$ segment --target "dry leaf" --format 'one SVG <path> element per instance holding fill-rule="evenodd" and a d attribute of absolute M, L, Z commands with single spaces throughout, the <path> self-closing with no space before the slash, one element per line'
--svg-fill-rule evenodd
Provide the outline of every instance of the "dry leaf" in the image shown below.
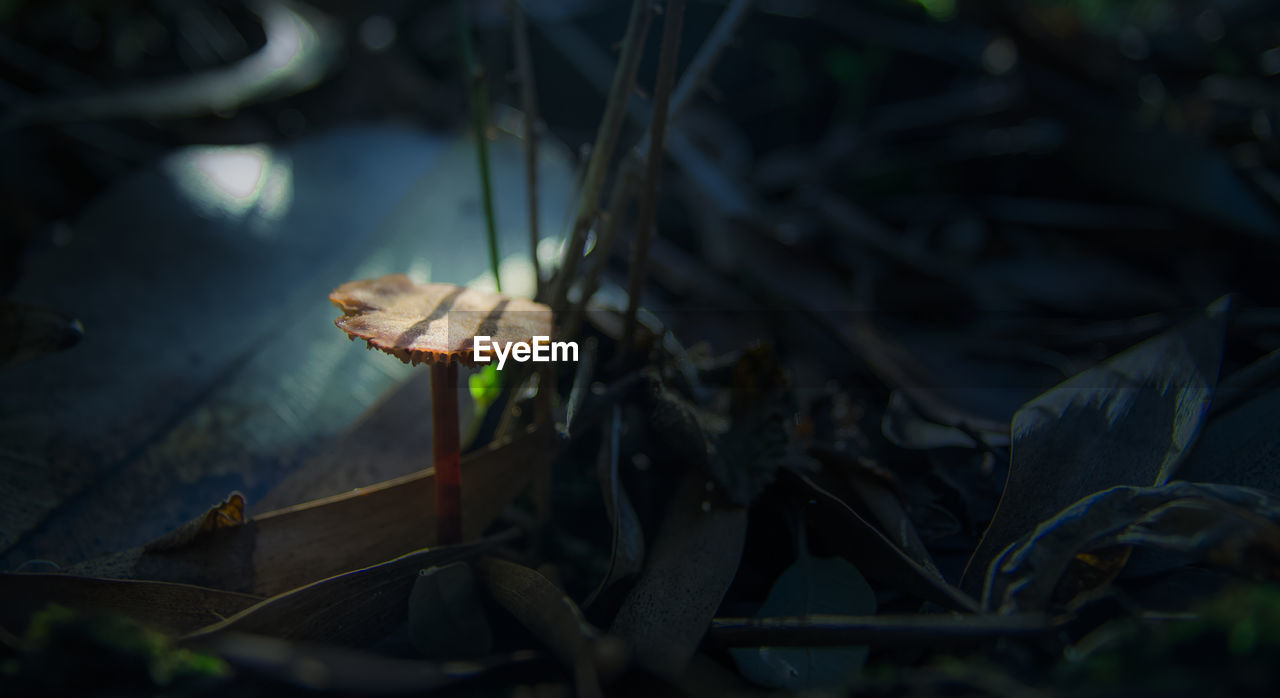
<path fill-rule="evenodd" d="M 92 576 L 150 579 L 186 583 L 271 596 L 337 574 L 374 565 L 428 545 L 434 540 L 433 469 L 426 470 L 348 493 L 265 513 L 236 528 L 211 531 L 184 548 L 162 551 L 136 549 L 79 565 L 71 571 Z M 463 533 L 471 538 L 480 535 L 528 483 L 534 471 L 550 462 L 559 450 L 553 429 L 531 429 L 508 443 L 495 444 L 462 458 L 462 468 L 468 484 L 463 493 Z"/>

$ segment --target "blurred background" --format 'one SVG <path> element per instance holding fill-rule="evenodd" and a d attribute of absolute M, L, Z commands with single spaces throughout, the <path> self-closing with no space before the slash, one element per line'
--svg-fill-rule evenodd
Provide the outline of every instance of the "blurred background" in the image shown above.
<path fill-rule="evenodd" d="M 761 614 L 773 583 L 813 553 L 838 552 L 855 565 L 832 568 L 859 585 L 857 614 L 934 611 L 908 583 L 924 578 L 955 599 L 980 590 L 982 569 L 960 578 L 994 514 L 1010 473 L 1011 421 L 1019 407 L 1075 375 L 1111 403 L 1110 371 L 1081 372 L 1164 331 L 1165 343 L 1129 361 L 1160 390 L 1152 411 L 1175 421 L 1121 422 L 1129 403 L 1098 418 L 1087 410 L 1029 428 L 1031 487 L 1005 497 L 1029 529 L 1079 496 L 1118 484 L 1152 484 L 1132 464 L 1209 424 L 1179 477 L 1275 491 L 1280 334 L 1280 4 L 1272 0 L 689 0 L 678 56 L 677 81 L 705 46 L 723 49 L 669 126 L 643 303 L 654 349 L 630 375 L 605 363 L 617 350 L 638 208 L 622 200 L 612 249 L 592 229 L 586 266 L 603 272 L 582 334 L 600 347 L 591 400 L 620 399 L 627 412 L 587 402 L 588 429 L 559 452 L 550 509 L 525 553 L 605 628 L 622 600 L 615 577 L 623 520 L 611 497 L 631 495 L 635 530 L 653 539 L 683 469 L 702 463 L 735 507 L 742 558 L 730 560 L 711 600 L 723 616 Z M 445 1 L 0 0 L 0 571 L 71 571 L 148 543 L 240 491 L 254 514 L 408 475 L 429 465 L 427 375 L 345 339 L 327 295 L 342 282 L 397 272 L 418 280 L 493 287 L 456 5 Z M 530 296 L 560 259 L 618 58 L 631 4 L 610 0 L 524 0 L 529 71 L 510 0 L 473 0 L 462 12 L 484 89 L 502 290 Z M 654 16 L 614 160 L 621 161 L 648 132 L 662 32 Z M 1130 583 L 1120 606 L 1180 611 L 1221 577 L 1170 590 L 1161 578 Z M 463 429 L 478 446 L 497 431 L 482 394 L 462 390 Z M 1075 476 L 1057 454 L 1094 443 L 1115 470 Z M 817 470 L 846 489 L 793 491 L 772 484 L 775 472 Z M 677 391 L 711 429 L 689 442 L 668 410 Z M 770 685 L 792 686 L 761 656 L 737 665 L 750 678 L 754 660 Z M 1207 408 L 1208 392 L 1165 394 L 1177 379 L 1207 392 L 1220 374 L 1226 387 Z M 838 686 L 867 658 L 834 655 Z M 215 568 L 230 589 L 251 589 L 241 570 Z M 1030 644 L 1005 664 L 1047 667 Z M 877 657 L 907 665 L 929 655 L 910 649 Z M 525 165 L 535 135 L 536 208 Z M 836 524 L 805 527 L 808 511 L 827 512 Z M 614 473 L 597 481 L 596 461 L 612 453 Z M 556 386 L 565 398 L 576 378 L 567 369 Z M 777 583 L 808 607 L 809 592 Z M 1074 575 L 1093 580 L 1068 549 Z M 523 499 L 513 520 L 534 520 Z M 1169 357 L 1186 347 L 1190 369 Z M 690 629 L 695 648 L 707 624 Z"/>
<path fill-rule="evenodd" d="M 1280 238 L 1280 6 L 1272 0 L 759 0 L 748 5 L 720 58 L 670 129 L 645 303 L 684 343 L 710 357 L 761 339 L 773 345 L 799 393 L 801 428 L 820 434 L 829 411 L 867 428 L 862 450 L 891 463 L 943 573 L 954 579 L 985 527 L 1008 468 L 988 453 L 938 454 L 928 449 L 975 444 L 955 424 L 1004 435 L 1017 406 L 1066 378 L 1180 321 L 1226 293 L 1235 293 L 1222 374 L 1230 375 L 1280 346 L 1280 291 L 1275 271 Z M 239 490 L 258 512 L 404 475 L 426 465 L 426 390 L 408 367 L 347 342 L 335 328 L 327 293 L 344 281 L 400 271 L 419 281 L 492 285 L 456 15 L 450 2 L 4 0 L 0 5 L 0 284 L 4 297 L 0 360 L 0 569 L 54 569 L 145 543 Z M 524 1 L 537 109 L 538 241 L 530 240 L 525 123 L 510 2 L 477 0 L 465 9 L 488 96 L 490 146 L 504 291 L 533 293 L 532 253 L 547 270 L 556 263 L 619 54 L 629 3 L 596 0 Z M 651 27 L 618 153 L 628 152 L 646 133 L 658 60 L 660 16 Z M 678 56 L 683 71 L 731 5 L 691 0 Z M 634 216 L 627 211 L 596 304 L 623 307 Z M 942 460 L 967 463 L 945 487 L 923 477 Z M 370 408 L 393 404 L 399 422 L 361 423 Z M 747 550 L 748 565 L 771 568 L 768 540 Z M 876 336 L 841 334 L 875 310 Z M 964 521 L 930 507 L 969 501 Z M 589 591 L 596 577 L 585 574 L 566 583 L 573 593 Z"/>

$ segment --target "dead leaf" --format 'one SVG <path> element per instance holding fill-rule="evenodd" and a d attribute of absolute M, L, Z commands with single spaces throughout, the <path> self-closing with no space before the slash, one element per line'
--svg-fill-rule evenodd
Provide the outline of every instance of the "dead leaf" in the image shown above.
<path fill-rule="evenodd" d="M 588 608 L 601 593 L 615 582 L 638 573 L 642 568 L 645 551 L 644 534 L 637 514 L 620 480 L 618 469 L 619 441 L 622 419 L 621 405 L 615 404 L 611 412 L 611 418 L 602 442 L 597 465 L 597 473 L 603 493 L 606 513 L 610 521 L 612 536 L 609 568 L 599 585 L 582 603 Z"/>
<path fill-rule="evenodd" d="M 408 610 L 408 629 L 410 641 L 424 658 L 470 658 L 481 657 L 489 653 L 492 645 L 492 633 L 487 615 L 479 597 L 475 575 L 465 561 L 420 570 L 409 597 Z"/>
<path fill-rule="evenodd" d="M 157 552 L 176 549 L 191 544 L 203 534 L 216 530 L 243 525 L 245 521 L 246 506 L 244 496 L 238 492 L 232 492 L 223 502 L 213 507 L 205 513 L 166 535 L 144 546 L 145 552 Z"/>
<path fill-rule="evenodd" d="M 984 584 L 983 607 L 1004 613 L 1043 610 L 1050 601 L 1064 574 L 1080 554 L 1116 546 L 1141 546 L 1174 552 L 1193 560 L 1203 560 L 1249 574 L 1280 577 L 1280 500 L 1260 491 L 1235 486 L 1180 482 L 1150 487 L 1114 487 L 1084 498 L 1038 526 L 1034 531 L 1008 547 L 993 562 Z"/>
<path fill-rule="evenodd" d="M 694 472 L 686 475 L 672 499 L 645 568 L 635 586 L 626 597 L 613 623 L 611 631 L 632 642 L 637 663 L 658 675 L 672 680 L 681 674 L 696 650 L 737 571 L 745 539 L 747 519 L 746 510 L 721 503 L 717 494 L 707 489 L 708 481 Z"/>
<path fill-rule="evenodd" d="M 1230 297 L 1223 297 L 1190 322 L 1144 342 L 1076 376 L 1027 403 L 1014 415 L 1012 459 L 1008 480 L 993 520 L 966 568 L 961 587 L 976 593 L 993 559 L 1008 545 L 1034 529 L 1046 512 L 1058 511 L 1095 492 L 1119 485 L 1147 485 L 1164 483 L 1188 454 L 1204 420 L 1221 361 Z"/>
<path fill-rule="evenodd" d="M 76 610 L 113 611 L 127 615 L 142 624 L 168 634 L 181 635 L 227 618 L 261 601 L 262 597 L 208 588 L 163 582 L 105 579 L 64 574 L 0 574 L 0 625 L 17 633 L 26 627 L 31 616 L 52 602 Z"/>
<path fill-rule="evenodd" d="M 229 632 L 258 634 L 293 640 L 330 643 L 354 647 L 367 646 L 386 636 L 398 624 L 404 621 L 410 593 L 420 569 L 476 557 L 511 536 L 502 535 L 472 543 L 421 550 L 369 567 L 333 576 L 268 598 L 224 620 L 191 632 L 187 637 L 196 638 Z"/>
<path fill-rule="evenodd" d="M 434 538 L 433 469 L 429 469 L 349 493 L 262 514 L 241 526 L 209 532 L 193 544 L 177 550 L 155 552 L 137 549 L 73 567 L 76 573 L 103 577 L 138 578 L 187 583 L 270 596 L 345 572 L 374 565 L 428 545 Z M 468 537 L 478 536 L 528 483 L 534 471 L 554 459 L 558 442 L 552 429 L 531 429 L 510 442 L 492 445 L 463 458 L 462 469 L 468 485 L 463 494 L 463 534 Z"/>
<path fill-rule="evenodd" d="M 625 653 L 616 640 L 605 637 L 585 619 L 577 605 L 543 575 L 527 567 L 494 557 L 485 557 L 474 562 L 473 567 L 495 601 L 512 615 L 537 638 L 566 666 L 574 672 L 578 696 L 600 696 L 600 678 L 609 679 L 622 668 Z"/>

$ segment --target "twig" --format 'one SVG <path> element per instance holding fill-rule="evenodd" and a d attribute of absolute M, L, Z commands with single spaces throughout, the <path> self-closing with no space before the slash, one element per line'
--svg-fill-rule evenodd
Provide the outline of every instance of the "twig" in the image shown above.
<path fill-rule="evenodd" d="M 557 312 L 562 312 L 586 243 L 586 233 L 596 217 L 598 202 L 608 168 L 626 112 L 626 106 L 634 89 L 636 74 L 644 46 L 644 41 L 653 13 L 651 0 L 634 0 L 623 42 L 621 58 L 617 66 L 604 113 L 588 166 L 581 199 L 570 238 L 560 270 L 554 282 L 550 306 Z"/>
<path fill-rule="evenodd" d="M 513 39 L 515 59 L 521 87 L 521 101 L 524 118 L 526 169 L 530 246 L 530 252 L 536 285 L 535 297 L 541 296 L 543 281 L 537 251 L 539 239 L 538 228 L 538 197 L 537 148 L 540 129 L 535 79 L 525 14 L 518 0 L 510 0 L 513 19 Z"/>
<path fill-rule="evenodd" d="M 1042 614 L 982 615 L 901 615 L 849 616 L 817 614 L 797 617 L 755 618 L 716 618 L 707 635 L 708 642 L 725 647 L 791 646 L 912 645 L 965 644 L 983 640 L 1015 636 L 1041 635 L 1056 631 L 1064 621 L 1053 620 Z"/>
<path fill-rule="evenodd" d="M 672 94 L 667 118 L 669 123 L 673 123 L 685 112 L 692 102 L 694 97 L 707 83 L 720 56 L 733 40 L 740 26 L 752 4 L 753 0 L 733 0 L 721 15 L 682 74 Z M 646 134 L 641 142 L 637 145 L 636 152 L 641 153 L 649 151 L 649 134 Z"/>
<path fill-rule="evenodd" d="M 500 265 L 489 163 L 487 129 L 488 124 L 487 109 L 487 91 L 482 68 L 476 64 L 472 48 L 465 0 L 454 0 L 457 19 L 463 71 L 468 85 L 468 97 L 481 182 L 483 208 L 485 218 L 490 264 L 497 291 L 501 293 Z"/>
<path fill-rule="evenodd" d="M 609 213 L 592 257 L 597 259 L 593 262 L 583 286 L 581 295 L 565 324 L 564 336 L 571 337 L 576 334 L 588 301 L 598 289 L 601 277 L 609 259 L 621 219 L 622 205 L 633 197 L 641 181 L 640 173 L 645 169 L 646 155 L 649 149 L 650 135 L 647 131 L 643 138 L 630 152 L 621 169 L 623 174 L 615 179 L 609 200 Z M 672 130 L 678 116 L 687 108 L 693 97 L 709 77 L 717 60 L 730 43 L 752 4 L 752 0 L 733 0 L 706 38 L 682 75 L 673 92 L 668 110 L 668 131 Z M 687 165 L 688 157 L 681 163 Z"/>
<path fill-rule="evenodd" d="M 650 145 L 647 157 L 636 231 L 633 245 L 628 288 L 628 302 L 624 322 L 624 329 L 618 355 L 619 363 L 623 362 L 630 351 L 636 327 L 636 314 L 647 273 L 648 253 L 656 217 L 657 192 L 662 170 L 665 134 L 683 24 L 685 0 L 669 0 L 665 14 L 658 72 L 655 84 L 653 113 L 650 132 Z"/>
<path fill-rule="evenodd" d="M 573 337 L 577 335 L 585 315 L 587 303 L 598 289 L 605 270 L 608 264 L 626 206 L 633 192 L 639 185 L 640 177 L 638 163 L 629 157 L 623 166 L 623 171 L 617 179 L 611 193 L 608 211 L 602 216 L 602 227 L 599 239 L 588 261 L 589 266 L 582 286 L 580 300 L 571 307 L 562 328 L 564 337 Z"/>

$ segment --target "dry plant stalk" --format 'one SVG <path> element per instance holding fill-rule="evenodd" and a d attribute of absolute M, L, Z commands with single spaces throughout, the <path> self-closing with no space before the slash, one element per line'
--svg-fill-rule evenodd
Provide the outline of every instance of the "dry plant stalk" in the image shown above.
<path fill-rule="evenodd" d="M 577 268 L 585 246 L 587 232 L 596 217 L 599 198 L 621 127 L 626 115 L 626 106 L 635 86 L 636 72 L 643 53 L 643 44 L 653 13 L 652 3 L 648 0 L 634 0 L 623 42 L 621 59 L 617 67 L 604 114 L 590 158 L 577 213 L 560 271 L 553 284 L 550 305 L 558 313 L 563 312 L 568 293 L 577 272 Z"/>
<path fill-rule="evenodd" d="M 633 247 L 628 288 L 628 304 L 625 317 L 623 335 L 618 357 L 619 362 L 625 361 L 630 349 L 636 327 L 636 315 L 646 276 L 648 256 L 656 216 L 657 194 L 663 162 L 663 152 L 668 113 L 683 25 L 685 2 L 681 0 L 670 0 L 666 9 L 650 133 L 650 146 L 647 158 L 636 232 Z"/>

